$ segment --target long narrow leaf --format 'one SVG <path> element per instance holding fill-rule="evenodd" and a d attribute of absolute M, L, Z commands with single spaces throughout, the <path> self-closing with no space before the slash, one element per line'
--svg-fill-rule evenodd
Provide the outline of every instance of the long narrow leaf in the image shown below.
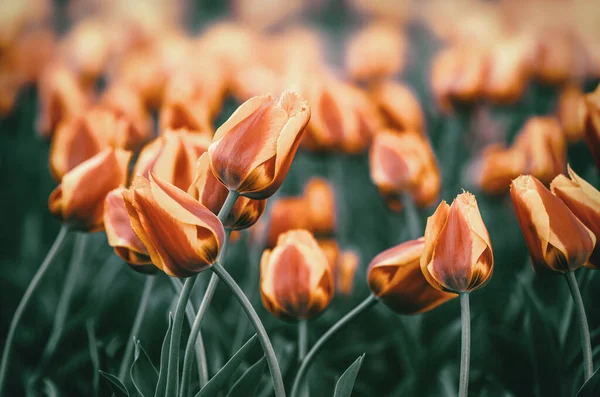
<path fill-rule="evenodd" d="M 159 369 L 159 374 L 154 397 L 163 397 L 165 393 L 166 389 L 167 373 L 168 362 L 169 344 L 171 337 L 173 318 L 172 313 L 169 313 L 169 323 L 167 331 L 164 338 L 161 350 L 160 364 Z"/>
<path fill-rule="evenodd" d="M 264 372 L 266 365 L 266 357 L 263 357 L 249 368 L 237 381 L 233 386 L 227 395 L 227 397 L 253 397 L 255 394 L 262 379 L 262 375 Z"/>
<path fill-rule="evenodd" d="M 349 366 L 348 368 L 342 375 L 338 381 L 335 388 L 334 397 L 350 397 L 354 386 L 355 381 L 365 355 L 364 353 L 363 355 L 357 358 L 354 363 Z"/>
<path fill-rule="evenodd" d="M 116 397 L 131 397 L 126 387 L 116 376 L 101 370 L 99 372 L 108 382 L 112 390 Z"/>
<path fill-rule="evenodd" d="M 591 378 L 587 380 L 583 386 L 578 390 L 576 397 L 595 397 L 600 396 L 600 367 L 594 373 Z"/>
<path fill-rule="evenodd" d="M 154 395 L 158 382 L 159 374 L 152 362 L 138 340 L 134 339 L 135 346 L 134 359 L 130 371 L 130 376 L 134 386 L 138 392 L 143 397 L 150 397 Z"/>

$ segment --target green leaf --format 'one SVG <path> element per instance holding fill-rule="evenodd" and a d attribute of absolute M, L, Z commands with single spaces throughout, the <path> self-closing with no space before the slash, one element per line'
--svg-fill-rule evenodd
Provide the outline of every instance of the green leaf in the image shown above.
<path fill-rule="evenodd" d="M 131 397 L 127 389 L 123 383 L 116 376 L 101 370 L 98 372 L 108 381 L 112 391 L 116 397 Z"/>
<path fill-rule="evenodd" d="M 143 348 L 139 340 L 134 338 L 135 349 L 133 362 L 130 371 L 130 376 L 134 386 L 138 392 L 143 397 L 150 397 L 154 395 L 158 382 L 159 374 L 152 362 Z"/>
<path fill-rule="evenodd" d="M 169 350 L 169 344 L 171 337 L 172 330 L 173 316 L 171 312 L 169 314 L 169 321 L 168 328 L 165 335 L 162 346 L 161 351 L 160 365 L 159 370 L 159 374 L 155 391 L 154 397 L 163 397 L 166 391 L 167 371 L 168 366 Z"/>
<path fill-rule="evenodd" d="M 363 354 L 355 360 L 342 375 L 338 381 L 335 388 L 334 397 L 350 397 L 353 389 L 356 378 L 361 366 L 363 360 L 365 356 L 364 352 Z"/>
<path fill-rule="evenodd" d="M 263 357 L 249 368 L 235 383 L 227 395 L 227 397 L 253 397 L 255 394 L 262 379 L 262 375 L 264 372 L 266 365 L 266 357 Z"/>
<path fill-rule="evenodd" d="M 44 394 L 49 397 L 59 397 L 59 393 L 58 389 L 54 383 L 49 379 L 45 377 L 43 381 L 44 385 Z"/>
<path fill-rule="evenodd" d="M 97 339 L 95 335 L 94 321 L 92 319 L 88 319 L 86 323 L 86 328 L 87 332 L 89 353 L 92 364 L 94 370 L 94 374 L 92 382 L 93 386 L 94 396 L 99 396 L 100 388 L 99 384 L 100 380 L 99 376 L 100 366 L 100 360 L 98 350 L 98 346 Z"/>
<path fill-rule="evenodd" d="M 600 368 L 598 368 L 593 374 L 591 378 L 587 380 L 577 393 L 576 397 L 596 397 L 600 395 Z"/>
<path fill-rule="evenodd" d="M 246 356 L 253 348 L 257 341 L 257 336 L 253 335 L 234 355 L 208 383 L 197 393 L 195 397 L 210 397 L 214 396 L 222 389 Z"/>

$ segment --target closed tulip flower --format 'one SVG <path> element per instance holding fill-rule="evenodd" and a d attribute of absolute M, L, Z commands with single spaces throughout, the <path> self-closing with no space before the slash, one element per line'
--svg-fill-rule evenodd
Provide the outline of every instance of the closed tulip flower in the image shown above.
<path fill-rule="evenodd" d="M 387 127 L 400 131 L 409 130 L 425 133 L 425 120 L 421 106 L 416 96 L 406 85 L 392 81 L 384 81 L 374 87 L 370 93 L 373 99 L 384 119 Z"/>
<path fill-rule="evenodd" d="M 596 237 L 569 209 L 566 204 L 553 194 L 538 180 L 534 176 L 524 175 L 514 180 L 511 185 L 511 195 L 516 215 L 528 247 L 532 262 L 536 270 L 546 268 L 556 272 L 562 273 L 579 268 L 587 262 L 594 248 Z"/>
<path fill-rule="evenodd" d="M 104 225 L 108 240 L 109 245 L 113 247 L 116 254 L 120 257 L 134 269 L 143 272 L 153 272 L 157 270 L 152 264 L 148 251 L 142 242 L 134 232 L 129 217 L 122 194 L 126 190 L 123 186 L 111 191 L 106 197 L 104 209 Z"/>
<path fill-rule="evenodd" d="M 133 181 L 132 187 L 122 193 L 133 230 L 145 246 L 154 265 L 168 275 L 175 277 L 188 277 L 207 269 L 216 261 L 225 238 L 225 231 L 217 216 L 184 191 L 169 183 L 151 174 L 149 180 L 140 176 Z"/>
<path fill-rule="evenodd" d="M 341 252 L 336 271 L 336 292 L 348 296 L 352 294 L 355 275 L 359 265 L 360 259 L 359 255 L 355 251 L 349 250 Z"/>
<path fill-rule="evenodd" d="M 368 283 L 371 290 L 376 297 L 393 310 L 400 314 L 414 314 L 428 311 L 457 296 L 432 287 L 423 274 L 420 267 L 420 258 L 424 250 L 425 243 L 423 238 L 405 242 L 382 252 L 371 261 L 368 268 Z"/>
<path fill-rule="evenodd" d="M 310 229 L 315 235 L 326 236 L 333 234 L 336 229 L 336 205 L 334 189 L 332 185 L 324 179 L 315 177 L 310 179 L 304 189 L 304 197 L 306 201 L 307 211 L 306 215 L 309 219 Z"/>
<path fill-rule="evenodd" d="M 65 37 L 62 48 L 62 55 L 66 60 L 69 65 L 87 85 L 91 85 L 103 72 L 111 54 L 110 42 L 109 27 L 101 21 L 90 18 L 76 23 L 73 28 Z"/>
<path fill-rule="evenodd" d="M 70 170 L 63 177 L 61 183 L 51 194 L 49 198 L 49 204 L 50 212 L 66 224 L 75 229 L 90 232 L 102 230 L 103 226 L 103 214 L 106 196 L 112 190 L 125 184 L 127 176 L 127 168 L 131 156 L 130 152 L 119 149 L 108 148 L 104 150 Z"/>
<path fill-rule="evenodd" d="M 502 103 L 512 103 L 521 98 L 530 78 L 532 71 L 532 65 L 530 53 L 531 42 L 524 37 L 518 36 L 511 38 L 505 38 L 497 41 L 491 46 L 487 63 L 487 67 L 485 87 L 485 93 L 488 98 L 495 102 Z"/>
<path fill-rule="evenodd" d="M 307 230 L 294 230 L 281 235 L 278 240 L 277 245 L 273 250 L 265 250 L 261 259 L 261 271 L 260 288 L 262 301 L 266 309 L 276 316 L 286 319 L 305 319 L 313 317 L 325 310 L 334 295 L 334 284 L 333 275 L 325 255 L 312 235 Z"/>
<path fill-rule="evenodd" d="M 278 100 L 268 96 L 254 97 L 240 106 L 224 124 L 216 131 L 213 142 L 208 150 L 212 169 L 216 177 L 230 190 L 236 191 L 241 195 L 255 199 L 266 199 L 275 193 L 285 178 L 297 150 L 302 134 L 310 118 L 310 111 L 305 100 L 292 92 L 284 92 Z"/>
<path fill-rule="evenodd" d="M 563 131 L 568 141 L 573 142 L 579 141 L 583 137 L 585 110 L 584 95 L 579 85 L 579 84 L 572 83 L 566 85 L 562 90 L 559 98 L 557 112 L 561 125 Z"/>
<path fill-rule="evenodd" d="M 102 106 L 110 110 L 119 118 L 125 119 L 129 124 L 130 132 L 128 130 L 127 139 L 123 146 L 130 148 L 134 148 L 150 139 L 152 135 L 152 119 L 150 113 L 145 107 L 141 97 L 136 91 L 129 87 L 122 84 L 112 84 L 104 93 L 100 102 Z"/>
<path fill-rule="evenodd" d="M 197 163 L 195 179 L 188 189 L 188 193 L 214 213 L 218 214 L 222 207 L 228 195 L 228 191 L 226 187 L 219 182 L 212 172 L 209 161 L 208 154 L 204 153 L 200 157 Z M 236 201 L 228 217 L 223 221 L 223 225 L 227 228 L 238 230 L 248 228 L 258 221 L 265 208 L 266 200 L 255 200 L 244 197 L 239 197 Z"/>
<path fill-rule="evenodd" d="M 316 241 L 324 253 L 327 259 L 332 272 L 334 274 L 337 272 L 340 255 L 340 251 L 339 246 L 336 240 L 332 238 L 326 239 L 320 239 Z"/>
<path fill-rule="evenodd" d="M 443 200 L 432 216 L 428 218 L 425 232 L 423 253 L 420 260 L 421 271 L 432 286 L 443 291 L 458 293 L 470 292 L 485 286 L 491 278 L 493 271 L 493 253 L 489 235 L 479 211 L 475 197 L 471 193 L 465 192 L 458 195 L 450 206 Z"/>
<path fill-rule="evenodd" d="M 497 195 L 505 193 L 509 190 L 511 182 L 525 171 L 526 166 L 525 157 L 522 151 L 515 149 L 508 149 L 499 144 L 493 144 L 484 149 L 480 157 L 474 164 L 472 168 L 474 181 L 485 193 L 492 195 Z"/>
<path fill-rule="evenodd" d="M 551 191 L 564 202 L 583 224 L 593 232 L 596 238 L 596 245 L 588 263 L 585 265 L 596 269 L 600 268 L 600 246 L 597 239 L 600 238 L 600 192 L 585 180 L 578 175 L 568 166 L 569 177 L 561 174 L 554 179 L 551 184 Z"/>
<path fill-rule="evenodd" d="M 271 248 L 276 245 L 280 235 L 290 230 L 297 229 L 306 229 L 310 230 L 310 221 L 308 215 L 308 207 L 305 198 L 291 197 L 279 198 L 274 202 L 270 211 L 270 218 L 268 219 L 266 247 Z"/>

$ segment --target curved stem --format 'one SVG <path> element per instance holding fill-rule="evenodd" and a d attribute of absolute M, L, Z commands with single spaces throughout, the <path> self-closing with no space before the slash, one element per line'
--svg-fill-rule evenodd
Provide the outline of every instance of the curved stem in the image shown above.
<path fill-rule="evenodd" d="M 6 380 L 7 368 L 10 357 L 12 351 L 15 333 L 24 312 L 28 305 L 30 300 L 40 281 L 52 262 L 58 251 L 64 242 L 69 230 L 67 226 L 63 225 L 60 230 L 52 246 L 48 252 L 44 260 L 28 286 L 16 310 L 10 325 L 7 338 L 4 344 L 4 349 L 0 366 L 0 397 L 2 394 L 3 388 Z"/>
<path fill-rule="evenodd" d="M 120 367 L 118 375 L 119 379 L 123 382 L 125 382 L 125 378 L 128 371 L 129 365 L 134 347 L 133 338 L 138 335 L 148 304 L 152 288 L 155 280 L 155 276 L 146 276 L 144 287 L 138 308 L 130 334 L 128 339 L 126 342 L 126 349 Z"/>
<path fill-rule="evenodd" d="M 565 275 L 573 299 L 575 311 L 577 315 L 582 347 L 583 357 L 584 373 L 586 381 L 593 375 L 593 362 L 590 335 L 585 310 L 582 298 L 574 272 L 568 271 Z"/>
<path fill-rule="evenodd" d="M 169 349 L 169 355 L 167 373 L 166 397 L 175 397 L 177 394 L 177 388 L 179 373 L 179 356 L 181 333 L 183 318 L 187 304 L 197 277 L 197 274 L 186 279 L 178 300 L 173 321 L 172 331 Z"/>
<path fill-rule="evenodd" d="M 461 319 L 461 328 L 462 332 L 461 337 L 461 358 L 459 384 L 459 397 L 466 397 L 468 393 L 469 373 L 470 351 L 470 315 L 469 292 L 460 293 Z"/>
<path fill-rule="evenodd" d="M 184 355 L 184 360 L 182 372 L 182 379 L 180 397 L 185 397 L 188 395 L 191 373 L 193 351 L 200 331 L 203 317 L 211 301 L 219 282 L 219 278 L 214 272 L 211 277 L 205 293 L 199 307 L 194 321 L 191 328 Z M 200 389 L 208 382 L 208 377 L 206 357 L 204 354 L 200 363 L 198 361 Z M 231 230 L 227 229 L 223 246 L 219 254 L 219 260 L 223 259 L 230 238 Z"/>
<path fill-rule="evenodd" d="M 404 210 L 405 218 L 409 234 L 409 239 L 417 239 L 423 235 L 423 231 L 421 221 L 419 217 L 418 210 L 412 197 L 408 194 L 403 194 L 401 199 Z"/>
<path fill-rule="evenodd" d="M 251 304 L 239 286 L 220 263 L 216 262 L 211 268 L 218 276 L 230 289 L 240 304 L 243 308 L 254 327 L 265 354 L 273 382 L 276 397 L 285 397 L 285 390 L 280 368 L 272 345 L 270 341 L 267 333 L 259 317 Z"/>
<path fill-rule="evenodd" d="M 378 302 L 376 297 L 371 293 L 367 298 L 334 324 L 313 346 L 307 354 L 299 368 L 294 381 L 291 393 L 291 397 L 297 396 L 300 390 L 300 385 L 302 380 L 310 365 L 324 344 L 336 333 L 364 311 L 372 307 Z"/>

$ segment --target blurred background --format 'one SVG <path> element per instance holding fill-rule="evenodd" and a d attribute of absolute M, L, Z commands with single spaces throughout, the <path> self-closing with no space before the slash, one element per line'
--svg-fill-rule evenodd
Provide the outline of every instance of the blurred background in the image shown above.
<path fill-rule="evenodd" d="M 567 286 L 561 276 L 535 275 L 507 193 L 510 179 L 522 173 L 536 173 L 545 184 L 565 169 L 566 163 L 597 188 L 600 182 L 589 138 L 585 137 L 583 95 L 594 91 L 600 80 L 600 3 L 589 1 L 469 1 L 316 0 L 162 1 L 158 0 L 100 1 L 3 0 L 0 4 L 0 247 L 0 340 L 4 340 L 15 308 L 61 226 L 48 212 L 47 198 L 57 184 L 49 169 L 49 150 L 58 121 L 96 105 L 112 107 L 148 139 L 170 128 L 191 128 L 211 133 L 244 101 L 253 96 L 295 88 L 307 99 L 312 110 L 311 124 L 282 188 L 271 200 L 261 222 L 240 236 L 227 253 L 226 265 L 252 299 L 274 343 L 287 383 L 293 379 L 296 367 L 296 325 L 275 318 L 261 305 L 258 287 L 258 261 L 265 238 L 276 226 L 297 225 L 292 212 L 275 222 L 275 208 L 281 198 L 302 196 L 306 183 L 315 175 L 331 183 L 335 196 L 336 227 L 329 236 L 335 262 L 349 251 L 358 259 L 352 287 L 338 291 L 328 310 L 308 324 L 311 344 L 337 320 L 367 296 L 366 269 L 372 257 L 412 237 L 399 196 L 413 196 L 421 231 L 441 199 L 451 201 L 463 188 L 474 193 L 491 236 L 496 270 L 488 286 L 472 295 L 472 348 L 470 392 L 474 396 L 572 396 L 582 382 L 580 347 Z M 19 329 L 10 370 L 8 395 L 110 396 L 110 390 L 97 371 L 117 372 L 146 276 L 131 269 L 110 248 L 102 231 L 89 240 L 61 341 L 49 364 L 39 367 L 73 248 L 70 240 L 43 281 Z M 400 316 L 381 304 L 363 315 L 329 342 L 308 374 L 312 396 L 332 395 L 337 378 L 361 353 L 366 353 L 353 396 L 455 396 L 460 352 L 460 308 L 456 299 L 430 312 L 414 316 Z M 412 187 L 390 192 L 373 178 L 374 137 L 382 130 L 419 135 L 433 151 L 433 193 L 421 201 L 413 188 L 426 174 L 415 174 Z M 209 373 L 213 375 L 252 332 L 227 288 L 219 286 L 202 331 L 209 362 Z M 156 364 L 175 295 L 167 276 L 160 274 L 138 339 Z M 594 272 L 584 267 L 578 272 L 594 346 L 600 346 L 600 308 L 594 307 L 600 281 Z M 210 275 L 202 273 L 192 301 L 198 304 Z M 131 101 L 113 93 L 124 85 L 135 94 Z M 260 396 L 270 395 L 267 375 Z M 178 105 L 179 99 L 193 97 L 193 105 Z M 422 160 L 428 151 L 415 154 Z"/>

